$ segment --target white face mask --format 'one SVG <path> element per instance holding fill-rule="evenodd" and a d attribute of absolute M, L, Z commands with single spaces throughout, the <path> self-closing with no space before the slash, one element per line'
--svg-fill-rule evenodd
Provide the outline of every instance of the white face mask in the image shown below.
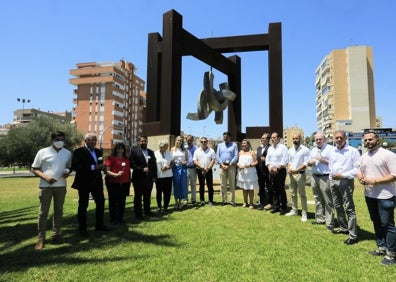
<path fill-rule="evenodd" d="M 53 143 L 54 147 L 58 149 L 61 149 L 64 145 L 64 141 L 56 141 L 54 142 Z"/>

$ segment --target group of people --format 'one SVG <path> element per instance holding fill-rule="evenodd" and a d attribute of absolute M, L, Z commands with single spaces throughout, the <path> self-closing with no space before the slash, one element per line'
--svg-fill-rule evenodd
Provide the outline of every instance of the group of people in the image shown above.
<path fill-rule="evenodd" d="M 103 161 L 102 150 L 96 148 L 97 136 L 91 133 L 85 134 L 85 144 L 72 153 L 63 147 L 66 134 L 58 131 L 51 134 L 52 145 L 39 151 L 32 165 L 32 172 L 40 177 L 40 205 L 38 221 L 38 240 L 34 248 L 39 251 L 44 247 L 47 220 L 51 199 L 54 198 L 53 243 L 62 243 L 60 230 L 63 206 L 66 193 L 66 179 L 73 169 L 76 173 L 72 187 L 78 190 L 78 215 L 79 233 L 84 237 L 89 236 L 87 229 L 87 209 L 90 196 L 94 199 L 96 206 L 96 231 L 106 231 L 110 229 L 104 224 L 104 199 L 102 171 L 106 174 L 105 183 L 108 191 L 110 223 L 114 224 L 123 223 L 126 198 L 129 193 L 131 181 L 134 189 L 134 212 L 137 219 L 153 215 L 151 208 L 151 196 L 154 182 L 156 186 L 157 211 L 165 214 L 169 212 L 169 206 L 173 190 L 175 201 L 174 209 L 184 209 L 188 203 L 188 186 L 191 186 L 191 203 L 198 206 L 205 205 L 205 183 L 208 191 L 208 206 L 213 206 L 213 165 L 219 163 L 222 206 L 229 204 L 235 207 L 235 187 L 243 189 L 243 207 L 254 209 L 254 191 L 258 190 L 259 202 L 257 208 L 288 216 L 298 216 L 298 195 L 301 203 L 301 221 L 306 223 L 308 208 L 305 189 L 306 179 L 306 171 L 310 166 L 312 173 L 311 184 L 315 201 L 315 220 L 313 224 L 323 225 L 335 234 L 349 234 L 345 244 L 350 245 L 358 242 L 357 222 L 353 197 L 355 177 L 364 187 L 366 203 L 373 223 L 378 248 L 369 254 L 384 257 L 381 263 L 385 265 L 396 264 L 396 229 L 394 220 L 396 167 L 396 155 L 388 150 L 381 148 L 378 135 L 374 132 L 369 132 L 364 135 L 364 143 L 368 151 L 361 156 L 358 150 L 348 144 L 346 132 L 338 131 L 334 134 L 335 146 L 327 144 L 325 135 L 319 132 L 315 134 L 315 147 L 310 150 L 302 144 L 302 137 L 300 133 L 293 133 L 293 145 L 289 149 L 281 143 L 281 136 L 277 132 L 262 134 L 261 145 L 254 152 L 248 139 L 242 140 L 240 150 L 235 142 L 231 142 L 231 133 L 223 132 L 223 142 L 218 145 L 216 151 L 208 145 L 208 139 L 201 136 L 199 148 L 194 143 L 194 137 L 189 134 L 186 138 L 187 144 L 185 148 L 183 137 L 177 136 L 173 147 L 169 149 L 169 141 L 162 139 L 155 152 L 147 148 L 147 136 L 139 136 L 139 146 L 130 150 L 129 157 L 123 143 L 116 144 L 111 154 Z M 288 210 L 285 181 L 288 174 L 290 182 L 289 187 L 292 209 Z M 199 200 L 196 199 L 196 181 L 197 177 L 199 185 Z"/>

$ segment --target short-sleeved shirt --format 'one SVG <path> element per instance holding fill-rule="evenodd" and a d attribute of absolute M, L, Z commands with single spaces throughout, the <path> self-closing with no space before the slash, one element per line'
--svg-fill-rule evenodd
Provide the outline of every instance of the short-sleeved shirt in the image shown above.
<path fill-rule="evenodd" d="M 213 149 L 208 147 L 205 151 L 200 148 L 199 148 L 196 150 L 195 150 L 193 158 L 194 162 L 196 160 L 202 165 L 205 167 L 208 167 L 210 163 L 213 159 L 216 159 L 216 155 Z"/>
<path fill-rule="evenodd" d="M 391 174 L 396 177 L 396 154 L 390 151 L 380 147 L 373 152 L 368 152 L 362 155 L 359 162 L 361 172 L 365 178 L 380 178 Z M 366 187 L 365 192 L 365 196 L 372 198 L 379 199 L 388 199 L 396 195 L 395 186 L 395 181 L 391 182 L 385 183 L 380 183 L 375 185 Z"/>
<path fill-rule="evenodd" d="M 71 167 L 71 163 L 72 153 L 68 150 L 64 148 L 58 151 L 54 150 L 53 146 L 49 146 L 38 151 L 32 164 L 32 168 L 40 169 L 45 174 L 58 180 L 52 184 L 50 184 L 44 180 L 40 178 L 39 188 L 53 187 L 66 187 L 67 183 L 65 178 L 63 176 L 65 169 Z"/>

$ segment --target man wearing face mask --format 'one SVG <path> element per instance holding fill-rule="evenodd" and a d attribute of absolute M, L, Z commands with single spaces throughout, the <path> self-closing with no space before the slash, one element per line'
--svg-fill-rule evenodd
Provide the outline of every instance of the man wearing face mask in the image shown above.
<path fill-rule="evenodd" d="M 71 160 L 72 156 L 71 152 L 63 147 L 65 138 L 65 134 L 59 130 L 51 134 L 52 145 L 38 151 L 32 165 L 32 171 L 36 176 L 40 177 L 39 190 L 39 195 L 40 205 L 38 219 L 38 240 L 35 246 L 35 250 L 39 251 L 42 250 L 45 244 L 47 219 L 52 198 L 54 199 L 53 232 L 52 242 L 55 244 L 61 244 L 63 241 L 60 228 L 63 214 L 63 206 L 66 193 L 66 179 L 69 175 L 71 170 Z"/>

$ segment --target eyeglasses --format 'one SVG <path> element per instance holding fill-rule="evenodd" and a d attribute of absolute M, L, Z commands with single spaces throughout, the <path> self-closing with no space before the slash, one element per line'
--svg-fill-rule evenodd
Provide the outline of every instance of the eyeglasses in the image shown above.
<path fill-rule="evenodd" d="M 209 141 L 200 141 L 200 143 L 207 143 Z"/>

